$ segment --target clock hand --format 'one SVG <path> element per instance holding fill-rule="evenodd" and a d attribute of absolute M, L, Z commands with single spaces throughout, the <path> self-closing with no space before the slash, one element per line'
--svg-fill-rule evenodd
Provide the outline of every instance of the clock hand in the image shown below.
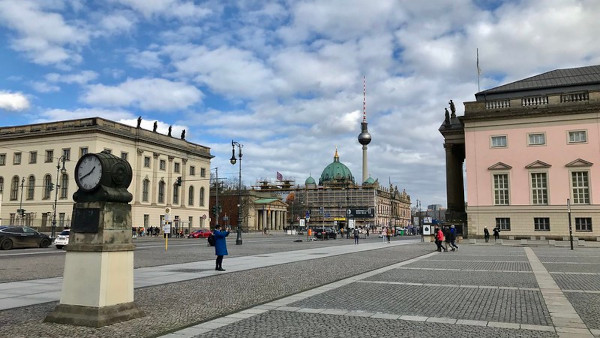
<path fill-rule="evenodd" d="M 91 174 L 92 174 L 96 167 L 93 167 L 91 171 L 86 174 L 80 177 L 82 178 L 79 179 L 82 179 L 90 175 Z"/>

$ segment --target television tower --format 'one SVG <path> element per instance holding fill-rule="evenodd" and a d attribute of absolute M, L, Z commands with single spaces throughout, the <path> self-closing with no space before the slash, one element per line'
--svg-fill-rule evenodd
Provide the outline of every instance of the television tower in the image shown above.
<path fill-rule="evenodd" d="M 358 136 L 358 140 L 361 145 L 362 143 L 362 151 L 363 155 L 362 162 L 362 180 L 361 184 L 365 182 L 368 178 L 367 153 L 367 146 L 371 141 L 371 136 L 367 129 L 366 112 L 366 79 L 367 78 L 363 77 L 363 117 L 361 125 L 361 132 Z"/>

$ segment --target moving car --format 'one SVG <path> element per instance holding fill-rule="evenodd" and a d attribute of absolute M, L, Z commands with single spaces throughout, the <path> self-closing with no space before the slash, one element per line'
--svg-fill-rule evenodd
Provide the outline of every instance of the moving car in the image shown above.
<path fill-rule="evenodd" d="M 25 248 L 29 247 L 38 248 L 45 248 L 51 245 L 52 241 L 48 235 L 39 232 L 27 226 L 14 226 L 0 226 L 0 249 L 5 250 L 9 250 L 15 248 Z"/>
<path fill-rule="evenodd" d="M 210 236 L 211 232 L 210 230 L 204 229 L 200 229 L 202 230 L 197 230 L 193 232 L 188 235 L 188 238 L 207 238 Z"/>
<path fill-rule="evenodd" d="M 55 245 L 57 249 L 61 249 L 66 245 L 67 245 L 69 241 L 70 229 L 65 229 L 60 233 L 54 241 L 54 245 Z"/>
<path fill-rule="evenodd" d="M 336 239 L 337 237 L 337 232 L 333 229 L 335 228 L 327 227 L 324 228 L 320 227 L 315 227 L 317 228 L 313 228 L 314 234 L 314 236 L 318 239 L 331 239 L 329 238 Z"/>

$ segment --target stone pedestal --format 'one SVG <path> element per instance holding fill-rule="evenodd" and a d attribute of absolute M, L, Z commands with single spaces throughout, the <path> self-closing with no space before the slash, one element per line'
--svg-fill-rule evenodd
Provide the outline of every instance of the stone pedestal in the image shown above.
<path fill-rule="evenodd" d="M 143 316 L 143 312 L 137 308 L 134 302 L 134 246 L 131 239 L 131 206 L 125 203 L 104 202 L 75 203 L 73 214 L 73 223 L 66 255 L 62 291 L 60 303 L 53 312 L 46 317 L 44 321 L 85 326 L 99 327 Z"/>

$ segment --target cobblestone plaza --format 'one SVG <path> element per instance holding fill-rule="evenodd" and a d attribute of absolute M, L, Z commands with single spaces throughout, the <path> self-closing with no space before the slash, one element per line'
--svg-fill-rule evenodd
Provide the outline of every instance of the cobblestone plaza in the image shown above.
<path fill-rule="evenodd" d="M 368 337 L 400 336 L 417 337 L 447 335 L 466 337 L 509 337 L 600 336 L 600 253 L 597 249 L 577 250 L 500 246 L 462 246 L 458 252 L 429 254 L 330 284 L 320 288 L 265 304 L 172 334 L 168 337 L 192 336 L 209 337 L 343 337 L 349 336 Z M 548 276 L 555 280 L 557 287 L 548 295 L 540 287 Z M 564 296 L 576 311 L 568 312 L 568 305 L 555 307 L 556 294 Z M 554 304 L 550 312 L 548 304 Z"/>
<path fill-rule="evenodd" d="M 249 257 L 229 258 L 227 273 L 135 288 L 136 303 L 146 313 L 145 317 L 96 329 L 41 322 L 44 316 L 56 306 L 56 302 L 26 306 L 0 311 L 0 337 L 15 337 L 116 337 L 369 337 L 430 337 L 444 335 L 464 337 L 583 337 L 600 336 L 600 250 L 596 248 L 577 248 L 573 252 L 567 248 L 541 246 L 479 245 L 463 244 L 457 252 L 433 253 L 434 245 L 411 240 L 395 241 L 390 245 L 374 239 L 355 246 L 338 239 L 334 246 L 285 252 L 263 253 L 254 257 L 265 260 L 284 255 L 291 257 L 286 264 L 282 258 L 276 263 L 238 270 L 232 261 L 248 262 Z M 165 270 L 201 275 L 208 272 L 201 261 L 183 266 L 163 266 Z"/>

